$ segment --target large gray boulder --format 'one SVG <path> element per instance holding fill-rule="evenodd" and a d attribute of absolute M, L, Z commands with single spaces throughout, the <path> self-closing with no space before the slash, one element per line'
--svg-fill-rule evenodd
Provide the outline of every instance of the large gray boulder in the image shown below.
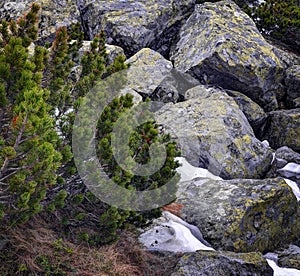
<path fill-rule="evenodd" d="M 25 13 L 30 9 L 30 5 L 34 2 L 41 5 L 41 9 L 39 21 L 39 39 L 44 40 L 51 40 L 54 38 L 56 31 L 58 27 L 65 26 L 67 27 L 74 23 L 80 22 L 80 15 L 79 11 L 77 7 L 76 0 L 43 0 L 7 1 L 5 0 L 0 2 L 0 18 L 8 20 L 15 20 L 21 16 Z"/>
<path fill-rule="evenodd" d="M 174 270 L 174 272 L 170 275 L 174 276 L 187 275 L 194 275 L 217 276 L 221 275 L 242 276 L 273 276 L 273 271 L 261 254 L 257 252 L 245 253 L 236 253 L 223 251 L 215 252 L 207 252 L 199 251 L 194 253 L 189 253 L 182 256 Z"/>
<path fill-rule="evenodd" d="M 160 84 L 166 76 L 169 76 L 171 71 L 173 67 L 171 62 L 165 59 L 162 55 L 155 51 L 148 48 L 144 48 L 137 53 L 133 56 L 125 61 L 126 64 L 131 65 L 127 71 L 127 87 L 132 89 L 141 95 L 146 98 L 150 96 L 153 92 Z"/>
<path fill-rule="evenodd" d="M 206 88 L 203 86 L 197 86 L 186 92 L 186 95 L 198 95 L 198 97 L 182 102 L 175 104 L 168 103 L 160 109 L 156 114 L 156 119 L 159 124 L 163 125 L 164 131 L 171 134 L 179 146 L 182 154 L 193 166 L 204 168 L 216 175 L 226 179 L 237 178 L 260 178 L 268 171 L 272 158 L 271 150 L 267 148 L 255 137 L 253 131 L 246 118 L 233 99 L 220 89 Z"/>
<path fill-rule="evenodd" d="M 177 203 L 183 205 L 181 212 L 181 217 L 186 221 L 197 226 L 203 235 L 215 250 L 227 250 L 237 252 L 249 252 L 253 251 L 270 252 L 283 246 L 299 239 L 300 231 L 300 209 L 296 198 L 291 189 L 283 179 L 274 179 L 255 180 L 247 179 L 222 180 L 202 179 L 196 179 L 191 181 L 181 182 L 178 190 Z"/>
<path fill-rule="evenodd" d="M 120 46 L 125 50 L 126 55 L 131 56 L 142 48 L 149 47 L 167 56 L 171 44 L 184 21 L 191 13 L 196 0 L 152 0 L 148 1 L 142 0 L 137 1 L 133 0 L 118 0 L 104 1 L 98 0 L 94 1 L 84 0 L 78 0 L 79 6 L 81 11 L 84 28 L 86 33 L 92 38 L 103 28 L 107 35 L 108 43 Z"/>
<path fill-rule="evenodd" d="M 228 0 L 215 3 L 206 2 L 200 5 L 196 5 L 195 10 L 180 30 L 179 40 L 171 53 L 171 59 L 174 63 L 176 69 L 184 72 L 188 72 L 196 77 L 205 83 L 221 85 L 221 87 L 242 92 L 259 104 L 266 110 L 273 110 L 277 108 L 277 103 L 276 94 L 279 88 L 281 95 L 280 83 L 282 79 L 283 67 L 280 60 L 274 52 L 272 46 L 266 42 L 257 29 L 253 21 L 233 2 Z"/>
<path fill-rule="evenodd" d="M 269 141 L 271 147 L 275 149 L 283 146 L 287 146 L 295 151 L 300 152 L 300 108 L 289 110 L 281 110 L 273 111 L 268 113 L 268 118 L 265 124 L 264 129 L 263 138 Z"/>

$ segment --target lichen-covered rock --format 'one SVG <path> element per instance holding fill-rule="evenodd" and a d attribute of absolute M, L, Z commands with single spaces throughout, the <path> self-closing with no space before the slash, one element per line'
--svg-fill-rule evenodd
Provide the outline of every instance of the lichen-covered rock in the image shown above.
<path fill-rule="evenodd" d="M 238 105 L 239 107 L 245 115 L 248 121 L 256 134 L 260 133 L 261 129 L 261 128 L 267 117 L 267 116 L 263 109 L 257 104 L 250 99 L 250 98 L 240 92 L 228 90 L 226 92 L 232 97 Z"/>
<path fill-rule="evenodd" d="M 290 245 L 288 248 L 280 252 L 276 252 L 278 253 L 278 265 L 281 267 L 287 267 L 291 268 L 300 269 L 300 249 L 298 246 L 294 245 Z"/>
<path fill-rule="evenodd" d="M 107 56 L 109 64 L 111 64 L 117 56 L 122 55 L 124 55 L 125 57 L 124 51 L 121 47 L 113 45 L 107 44 L 105 44 Z M 83 54 L 87 51 L 91 49 L 90 48 L 92 41 L 83 41 L 82 47 L 79 49 L 78 54 L 78 59 L 82 58 Z"/>
<path fill-rule="evenodd" d="M 277 149 L 275 153 L 275 157 L 278 158 L 286 160 L 287 164 L 289 162 L 299 163 L 300 165 L 300 154 L 294 151 L 286 146 L 284 146 L 282 147 Z"/>
<path fill-rule="evenodd" d="M 220 275 L 243 276 L 273 276 L 273 271 L 261 254 L 257 252 L 243 253 L 236 253 L 223 251 L 215 252 L 207 252 L 199 251 L 194 253 L 189 253 L 182 256 L 174 270 L 171 276 L 189 275 L 222 276 Z"/>
<path fill-rule="evenodd" d="M 76 0 L 36 0 L 14 1 L 7 1 L 5 0 L 0 2 L 0 18 L 8 20 L 15 20 L 21 16 L 30 9 L 30 5 L 34 2 L 41 5 L 41 12 L 39 22 L 39 37 L 42 41 L 47 40 L 54 38 L 57 28 L 61 26 L 69 26 L 73 23 L 80 22 L 80 14 L 76 4 Z"/>
<path fill-rule="evenodd" d="M 220 249 L 238 252 L 249 252 L 253 251 L 268 252 L 278 249 L 286 244 L 297 241 L 300 235 L 300 209 L 296 198 L 291 189 L 282 178 L 258 180 L 246 179 L 222 180 L 196 179 L 191 181 L 181 182 L 178 190 L 177 203 L 182 204 L 181 217 L 186 221 L 197 226 L 205 238 L 212 246 L 216 250 Z"/>
<path fill-rule="evenodd" d="M 294 101 L 295 99 L 300 98 L 300 65 L 295 65 L 291 67 L 286 71 L 287 77 L 286 75 L 285 83 L 287 87 L 287 103 L 289 107 L 295 107 L 297 103 L 297 101 Z"/>
<path fill-rule="evenodd" d="M 282 46 L 283 45 L 278 45 L 276 42 L 276 40 L 270 40 L 270 42 L 267 38 L 267 42 L 269 42 L 273 47 L 274 51 L 281 61 L 281 63 L 284 67 L 286 69 L 294 65 L 300 65 L 300 56 L 292 52 L 288 49 Z"/>
<path fill-rule="evenodd" d="M 173 67 L 171 62 L 167 60 L 161 55 L 153 50 L 148 48 L 144 48 L 137 53 L 133 56 L 131 58 L 127 59 L 125 63 L 130 65 L 130 66 L 127 72 L 127 80 L 128 78 L 127 86 L 137 92 L 143 96 L 148 97 L 159 85 L 164 78 L 169 75 Z"/>
<path fill-rule="evenodd" d="M 108 43 L 120 46 L 125 50 L 126 55 L 131 56 L 141 49 L 147 47 L 151 48 L 158 51 L 164 55 L 168 54 L 172 41 L 176 38 L 176 34 L 185 20 L 190 14 L 195 3 L 195 0 L 153 0 L 147 1 L 141 0 L 137 1 L 133 0 L 116 0 L 106 1 L 97 0 L 95 1 L 79 0 L 79 7 L 81 11 L 83 23 L 86 32 L 91 38 L 103 28 L 107 35 Z"/>
<path fill-rule="evenodd" d="M 283 146 L 287 146 L 295 151 L 300 152 L 300 108 L 296 108 L 298 109 L 273 111 L 268 114 L 268 118 L 265 124 L 264 129 L 264 133 L 263 138 L 269 141 L 271 147 L 275 149 Z"/>
<path fill-rule="evenodd" d="M 289 163 L 293 163 L 300 164 L 300 154 L 285 146 L 283 146 L 275 151 L 274 155 L 274 159 L 272 163 L 271 169 L 269 171 L 266 176 L 268 178 L 274 178 L 280 176 L 280 171 L 277 170 L 279 170 Z M 300 181 L 294 178 L 290 178 L 294 181 L 300 182 Z"/>
<path fill-rule="evenodd" d="M 194 166 L 207 169 L 214 174 L 226 179 L 235 178 L 260 178 L 268 171 L 272 158 L 271 151 L 265 147 L 259 140 L 255 138 L 253 131 L 246 118 L 233 99 L 220 89 L 208 88 L 201 86 L 197 86 L 186 92 L 187 95 L 191 94 L 199 96 L 186 101 L 174 104 L 167 104 L 158 111 L 157 110 L 156 119 L 158 123 L 163 125 L 164 131 L 171 134 L 180 148 L 182 155 Z"/>
<path fill-rule="evenodd" d="M 104 46 L 106 47 L 106 51 L 108 59 L 108 62 L 111 63 L 113 62 L 116 57 L 121 55 L 124 56 L 125 56 L 124 50 L 121 47 L 113 45 L 107 44 Z"/>
<path fill-rule="evenodd" d="M 274 52 L 272 46 L 266 42 L 251 19 L 232 1 L 220 1 L 216 3 L 211 3 L 207 2 L 200 5 L 196 5 L 195 10 L 180 30 L 179 39 L 171 54 L 171 59 L 178 70 L 190 73 L 202 81 L 206 83 L 219 85 L 223 88 L 240 91 L 248 96 L 266 110 L 274 110 L 277 106 L 276 94 L 281 82 L 283 70 L 280 60 Z"/>

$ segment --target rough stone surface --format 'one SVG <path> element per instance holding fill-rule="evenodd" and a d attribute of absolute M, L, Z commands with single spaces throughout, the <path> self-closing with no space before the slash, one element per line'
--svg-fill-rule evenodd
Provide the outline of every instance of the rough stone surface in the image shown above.
<path fill-rule="evenodd" d="M 180 183 L 178 191 L 177 203 L 183 205 L 181 212 L 181 217 L 186 221 L 197 226 L 205 238 L 212 246 L 215 250 L 227 250 L 237 252 L 249 252 L 253 251 L 270 252 L 283 246 L 299 239 L 300 231 L 300 210 L 296 198 L 291 189 L 282 178 L 258 180 L 247 179 L 223 180 L 197 179 Z"/>
<path fill-rule="evenodd" d="M 200 84 L 200 82 L 188 74 L 180 72 L 173 68 L 169 75 L 166 76 L 161 83 L 149 97 L 154 101 L 158 101 L 166 103 L 171 102 L 175 103 L 181 101 L 182 101 L 186 98 L 185 95 L 188 90 Z"/>
<path fill-rule="evenodd" d="M 107 44 L 105 45 L 106 49 L 106 52 L 108 56 L 108 60 L 109 64 L 113 62 L 116 57 L 120 55 L 125 55 L 124 52 L 124 51 L 121 47 L 113 45 Z M 83 44 L 81 48 L 79 49 L 78 54 L 78 59 L 82 58 L 84 52 L 90 50 L 90 46 L 92 42 L 93 41 L 83 41 Z"/>
<path fill-rule="evenodd" d="M 238 105 L 239 107 L 245 115 L 248 121 L 256 134 L 259 133 L 263 124 L 267 118 L 267 116 L 263 109 L 257 104 L 250 99 L 250 98 L 243 94 L 239 92 L 235 91 L 228 91 L 230 90 L 226 91 L 235 101 Z"/>
<path fill-rule="evenodd" d="M 103 27 L 107 35 L 108 43 L 120 46 L 125 50 L 126 55 L 131 56 L 143 48 L 148 47 L 158 51 L 164 55 L 168 54 L 172 41 L 176 38 L 176 34 L 185 20 L 192 11 L 196 0 L 152 0 L 148 1 L 144 0 L 130 0 L 120 1 L 116 0 L 104 1 L 98 0 L 94 1 L 84 0 L 79 0 L 79 7 L 82 14 L 83 24 L 86 32 L 92 39 Z"/>
<path fill-rule="evenodd" d="M 289 107 L 295 107 L 295 102 L 294 100 L 300 97 L 300 65 L 295 65 L 291 67 L 286 71 L 287 77 L 286 75 L 285 83 L 287 87 L 287 103 Z"/>
<path fill-rule="evenodd" d="M 295 108 L 300 108 L 300 97 L 299 97 L 297 98 L 296 98 L 290 101 L 289 105 Z"/>
<path fill-rule="evenodd" d="M 145 97 L 150 96 L 153 92 L 159 85 L 164 78 L 169 75 L 172 68 L 172 63 L 164 58 L 163 56 L 153 50 L 148 48 L 144 48 L 137 53 L 125 62 L 125 63 L 130 65 L 127 76 L 128 80 L 127 86 L 140 94 Z"/>
<path fill-rule="evenodd" d="M 280 46 L 282 45 L 276 45 L 276 42 L 273 40 L 269 41 L 267 38 L 267 40 L 273 47 L 274 51 L 278 57 L 279 57 L 285 69 L 287 69 L 292 66 L 295 65 L 300 65 L 300 57 L 294 53 L 291 52 L 287 49 Z"/>
<path fill-rule="evenodd" d="M 277 149 L 275 153 L 275 157 L 278 158 L 286 160 L 287 162 L 291 162 L 298 163 L 300 164 L 300 154 L 294 151 L 286 146 L 284 146 L 282 147 Z"/>
<path fill-rule="evenodd" d="M 180 147 L 181 153 L 192 165 L 207 169 L 212 173 L 225 179 L 236 178 L 260 178 L 268 171 L 272 158 L 271 151 L 263 146 L 261 142 L 255 138 L 253 131 L 246 118 L 233 99 L 221 90 L 211 88 L 207 89 L 202 86 L 198 86 L 185 93 L 199 96 L 187 101 L 174 104 L 167 104 L 157 112 L 156 119 L 159 124 L 162 124 L 165 132 L 170 133 Z"/>
<path fill-rule="evenodd" d="M 0 18 L 8 20 L 17 19 L 30 9 L 30 4 L 34 2 L 41 5 L 41 11 L 39 21 L 39 37 L 42 41 L 52 39 L 54 38 L 57 28 L 61 26 L 69 26 L 73 23 L 76 23 L 80 21 L 80 14 L 76 4 L 76 0 L 26 0 L 24 1 L 1 1 L 0 6 Z"/>
<path fill-rule="evenodd" d="M 300 164 L 300 154 L 285 146 L 276 150 L 270 171 L 265 175 L 269 178 L 272 178 L 280 176 L 278 170 L 282 169 L 283 167 L 289 163 L 293 163 Z M 298 181 L 297 179 L 291 178 L 294 181 Z"/>
<path fill-rule="evenodd" d="M 300 108 L 296 108 L 298 109 L 273 111 L 268 114 L 268 118 L 265 124 L 264 129 L 263 138 L 269 141 L 271 147 L 275 149 L 283 146 L 287 146 L 295 151 L 300 152 Z"/>
<path fill-rule="evenodd" d="M 288 248 L 280 252 L 278 252 L 278 265 L 282 267 L 287 267 L 291 268 L 300 269 L 300 249 L 298 246 L 294 245 L 290 245 Z"/>
<path fill-rule="evenodd" d="M 230 1 L 220 1 L 216 3 L 211 3 L 207 2 L 200 5 L 196 5 L 195 10 L 180 30 L 180 38 L 171 54 L 171 59 L 178 70 L 190 73 L 205 83 L 216 84 L 228 89 L 240 91 L 262 106 L 266 110 L 273 110 L 277 108 L 277 91 L 280 85 L 282 79 L 283 67 L 280 60 L 274 52 L 272 46 L 266 42 L 251 19 L 234 3 Z"/>
<path fill-rule="evenodd" d="M 181 258 L 176 267 L 174 271 L 171 275 L 173 276 L 186 275 L 196 275 L 215 276 L 219 275 L 242 276 L 273 276 L 273 271 L 261 254 L 256 252 L 246 253 L 236 253 L 223 251 L 215 252 L 208 252 L 198 251 L 198 252 L 186 254 Z"/>

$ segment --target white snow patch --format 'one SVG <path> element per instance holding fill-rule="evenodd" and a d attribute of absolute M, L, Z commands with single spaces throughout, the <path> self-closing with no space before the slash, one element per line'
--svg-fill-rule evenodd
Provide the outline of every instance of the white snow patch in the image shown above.
<path fill-rule="evenodd" d="M 295 269 L 291 268 L 283 268 L 278 266 L 275 261 L 270 259 L 266 259 L 269 265 L 273 270 L 274 272 L 273 276 L 300 276 L 300 270 Z"/>
<path fill-rule="evenodd" d="M 181 181 L 188 181 L 194 179 L 198 177 L 205 178 L 207 178 L 215 180 L 221 180 L 223 179 L 211 173 L 206 169 L 195 167 L 190 164 L 184 157 L 178 157 L 174 160 L 180 161 L 178 162 L 183 165 L 176 169 L 177 171 L 181 176 Z"/>
<path fill-rule="evenodd" d="M 290 186 L 293 192 L 297 199 L 297 201 L 300 201 L 300 190 L 296 182 L 293 181 L 289 179 L 284 179 L 286 183 Z"/>
<path fill-rule="evenodd" d="M 298 180 L 300 177 L 300 165 L 296 163 L 291 162 L 287 164 L 282 168 L 277 170 L 281 175 L 288 178 L 291 177 L 296 177 Z"/>
<path fill-rule="evenodd" d="M 259 0 L 257 1 L 259 5 L 265 3 L 267 1 L 263 0 Z"/>
<path fill-rule="evenodd" d="M 150 250 L 166 251 L 177 252 L 194 252 L 198 250 L 205 250 L 214 251 L 213 248 L 205 245 L 193 235 L 191 231 L 187 226 L 194 227 L 190 229 L 194 230 L 197 229 L 202 238 L 202 236 L 199 229 L 195 226 L 189 224 L 184 221 L 178 217 L 164 210 L 163 215 L 160 219 L 162 221 L 156 220 L 157 226 L 153 227 L 149 230 L 140 235 L 139 240 Z"/>
<path fill-rule="evenodd" d="M 258 0 L 258 4 L 262 4 L 265 3 L 265 0 Z"/>
<path fill-rule="evenodd" d="M 262 144 L 265 148 L 270 148 L 269 142 L 266 140 L 264 140 L 261 142 Z"/>

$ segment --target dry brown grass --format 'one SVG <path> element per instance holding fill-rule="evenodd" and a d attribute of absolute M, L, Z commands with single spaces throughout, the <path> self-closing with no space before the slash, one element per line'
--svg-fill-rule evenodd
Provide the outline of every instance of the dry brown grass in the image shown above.
<path fill-rule="evenodd" d="M 2 259 L 0 271 L 1 275 L 24 275 L 30 272 L 34 275 L 46 274 L 51 275 L 93 275 L 97 276 L 108 275 L 143 275 L 138 266 L 130 264 L 129 258 L 125 255 L 120 254 L 116 249 L 116 245 L 104 246 L 99 248 L 95 248 L 90 247 L 86 244 L 77 245 L 66 240 L 45 225 L 41 220 L 36 219 L 30 223 L 9 230 L 9 234 L 8 243 L 5 249 L 1 252 Z M 11 260 L 5 261 L 5 256 Z"/>
<path fill-rule="evenodd" d="M 49 228 L 47 224 L 40 218 L 36 218 L 25 225 L 14 228 L 7 231 L 8 243 L 4 249 L 0 252 L 0 275 L 72 275 L 93 276 L 116 275 L 128 276 L 141 275 L 168 275 L 176 263 L 177 258 L 169 255 L 156 255 L 144 250 L 137 241 L 137 236 L 131 231 L 122 233 L 119 241 L 114 244 L 100 247 L 90 246 L 86 243 L 76 244 L 67 240 L 64 236 Z"/>

